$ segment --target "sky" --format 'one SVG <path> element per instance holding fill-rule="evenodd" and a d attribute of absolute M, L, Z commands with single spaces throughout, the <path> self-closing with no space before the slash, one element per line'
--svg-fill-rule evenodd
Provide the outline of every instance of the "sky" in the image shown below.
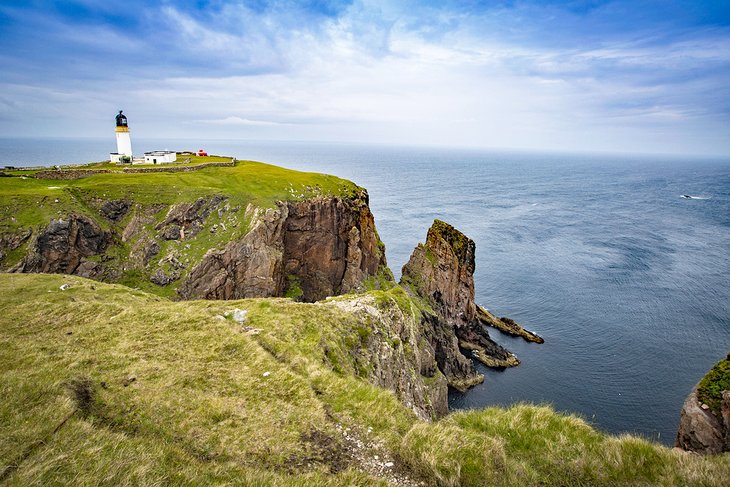
<path fill-rule="evenodd" d="M 109 137 L 118 109 L 125 110 L 133 137 L 171 138 L 322 141 L 539 150 L 598 151 L 730 155 L 730 0 L 691 0 L 411 1 L 338 0 L 278 1 L 0 0 L 0 137 Z"/>

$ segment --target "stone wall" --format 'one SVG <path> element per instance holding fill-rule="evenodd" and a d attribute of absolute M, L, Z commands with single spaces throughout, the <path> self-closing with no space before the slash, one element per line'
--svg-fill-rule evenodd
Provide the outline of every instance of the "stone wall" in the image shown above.
<path fill-rule="evenodd" d="M 146 173 L 169 172 L 194 172 L 209 167 L 233 167 L 236 163 L 235 159 L 229 162 L 215 162 L 203 163 L 191 166 L 140 167 L 125 167 L 120 171 L 116 171 L 105 169 L 94 170 L 88 169 L 59 169 L 45 170 L 37 172 L 32 176 L 38 179 L 71 180 L 83 178 L 99 174 L 118 173 Z"/>

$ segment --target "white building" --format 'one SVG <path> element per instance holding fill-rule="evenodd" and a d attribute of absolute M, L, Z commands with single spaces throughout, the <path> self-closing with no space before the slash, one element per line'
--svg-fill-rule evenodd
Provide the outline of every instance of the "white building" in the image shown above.
<path fill-rule="evenodd" d="M 132 162 L 132 156 L 131 136 L 129 130 L 127 118 L 120 110 L 118 115 L 116 117 L 116 126 L 115 131 L 116 135 L 117 149 L 117 153 L 110 153 L 110 161 L 118 163 L 126 162 L 128 163 Z"/>
<path fill-rule="evenodd" d="M 176 162 L 177 156 L 176 151 L 154 151 L 150 152 L 144 152 L 144 164 L 157 164 L 172 163 Z"/>

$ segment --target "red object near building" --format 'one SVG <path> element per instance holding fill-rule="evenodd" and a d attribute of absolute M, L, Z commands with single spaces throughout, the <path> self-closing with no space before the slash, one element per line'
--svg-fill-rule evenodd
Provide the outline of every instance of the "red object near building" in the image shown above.
<path fill-rule="evenodd" d="M 195 154 L 198 156 L 208 156 L 208 153 L 206 152 L 202 149 L 201 149 Z"/>

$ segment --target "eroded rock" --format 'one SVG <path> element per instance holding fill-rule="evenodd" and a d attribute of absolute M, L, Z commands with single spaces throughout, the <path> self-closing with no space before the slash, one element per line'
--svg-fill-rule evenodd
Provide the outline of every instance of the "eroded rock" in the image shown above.
<path fill-rule="evenodd" d="M 703 454 L 716 454 L 730 451 L 730 352 L 727 357 L 716 364 L 695 387 L 684 402 L 680 415 L 680 421 L 675 446 L 685 450 Z"/>
<path fill-rule="evenodd" d="M 164 221 L 157 225 L 156 229 L 161 230 L 160 236 L 167 240 L 181 240 L 193 238 L 204 226 L 205 221 L 208 217 L 228 197 L 220 195 L 216 195 L 209 198 L 198 198 L 195 202 L 189 203 L 181 203 L 171 207 Z"/>
<path fill-rule="evenodd" d="M 350 357 L 355 363 L 358 375 L 365 375 L 369 382 L 394 392 L 401 401 L 423 419 L 434 419 L 444 416 L 448 411 L 448 383 L 438 366 L 438 353 L 422 335 L 420 323 L 415 316 L 403 312 L 394 302 L 376 303 L 373 295 L 362 295 L 349 299 L 338 299 L 325 302 L 324 306 L 334 306 L 357 317 L 358 334 L 361 342 L 352 348 Z"/>
<path fill-rule="evenodd" d="M 697 391 L 696 386 L 685 401 L 680 414 L 680 424 L 675 445 L 688 451 L 706 454 L 716 454 L 723 451 L 723 438 L 722 425 L 712 413 L 703 408 L 697 397 Z"/>
<path fill-rule="evenodd" d="M 430 305 L 434 312 L 433 316 L 424 319 L 424 331 L 435 350 L 439 367 L 453 388 L 463 390 L 483 381 L 483 376 L 475 371 L 472 361 L 461 352 L 460 348 L 471 350 L 473 357 L 490 367 L 507 367 L 520 364 L 516 357 L 491 339 L 479 316 L 474 298 L 475 245 L 473 241 L 447 223 L 436 219 L 428 232 L 425 244 L 419 244 L 402 270 L 401 284 Z"/>
<path fill-rule="evenodd" d="M 101 229 L 95 221 L 83 215 L 72 214 L 66 219 L 52 220 L 48 226 L 38 234 L 31 251 L 11 272 L 32 272 L 74 274 L 81 275 L 85 277 L 95 277 L 103 273 L 103 265 L 97 262 L 88 261 L 89 257 L 103 254 L 112 241 L 112 237 L 110 233 Z"/>
<path fill-rule="evenodd" d="M 310 200 L 279 203 L 276 208 L 261 209 L 250 206 L 246 209 L 246 218 L 250 219 L 249 232 L 242 238 L 228 243 L 223 250 L 210 250 L 198 265 L 193 268 L 188 278 L 178 291 L 182 298 L 231 299 L 253 297 L 284 296 L 296 284 L 299 299 L 310 302 L 356 290 L 366 278 L 386 268 L 385 256 L 375 228 L 373 217 L 367 204 L 367 193 L 363 191 L 360 197 L 344 199 L 335 197 L 321 197 Z"/>
<path fill-rule="evenodd" d="M 158 269 L 150 278 L 151 282 L 159 286 L 165 286 L 175 281 L 181 277 L 179 271 L 173 271 L 169 273 L 164 272 L 162 269 Z"/>
<path fill-rule="evenodd" d="M 282 230 L 287 213 L 286 204 L 280 204 L 277 208 L 261 209 L 251 206 L 246 211 L 246 216 L 251 219 L 250 230 L 243 238 L 228 243 L 223 250 L 209 250 L 198 265 L 193 268 L 188 277 L 178 290 L 178 294 L 185 299 L 199 298 L 208 299 L 230 299 L 277 296 L 282 294 L 281 288 L 283 245 Z"/>
<path fill-rule="evenodd" d="M 507 334 L 521 337 L 527 341 L 537 343 L 544 343 L 544 339 L 535 333 L 526 329 L 510 318 L 506 317 L 497 317 L 485 309 L 477 305 L 477 314 L 479 319 L 484 325 L 494 327 Z"/>
<path fill-rule="evenodd" d="M 127 213 L 131 206 L 131 202 L 124 200 L 111 200 L 103 203 L 100 208 L 100 213 L 106 218 L 114 222 L 121 220 Z"/>
<path fill-rule="evenodd" d="M 302 291 L 302 301 L 313 301 L 358 290 L 365 278 L 375 275 L 382 268 L 386 267 L 385 257 L 376 231 L 373 217 L 368 206 L 367 193 L 363 190 L 358 197 L 347 199 L 327 197 L 322 197 L 307 201 L 291 202 L 287 204 L 287 217 L 284 224 L 283 241 L 284 274 L 296 276 Z"/>

